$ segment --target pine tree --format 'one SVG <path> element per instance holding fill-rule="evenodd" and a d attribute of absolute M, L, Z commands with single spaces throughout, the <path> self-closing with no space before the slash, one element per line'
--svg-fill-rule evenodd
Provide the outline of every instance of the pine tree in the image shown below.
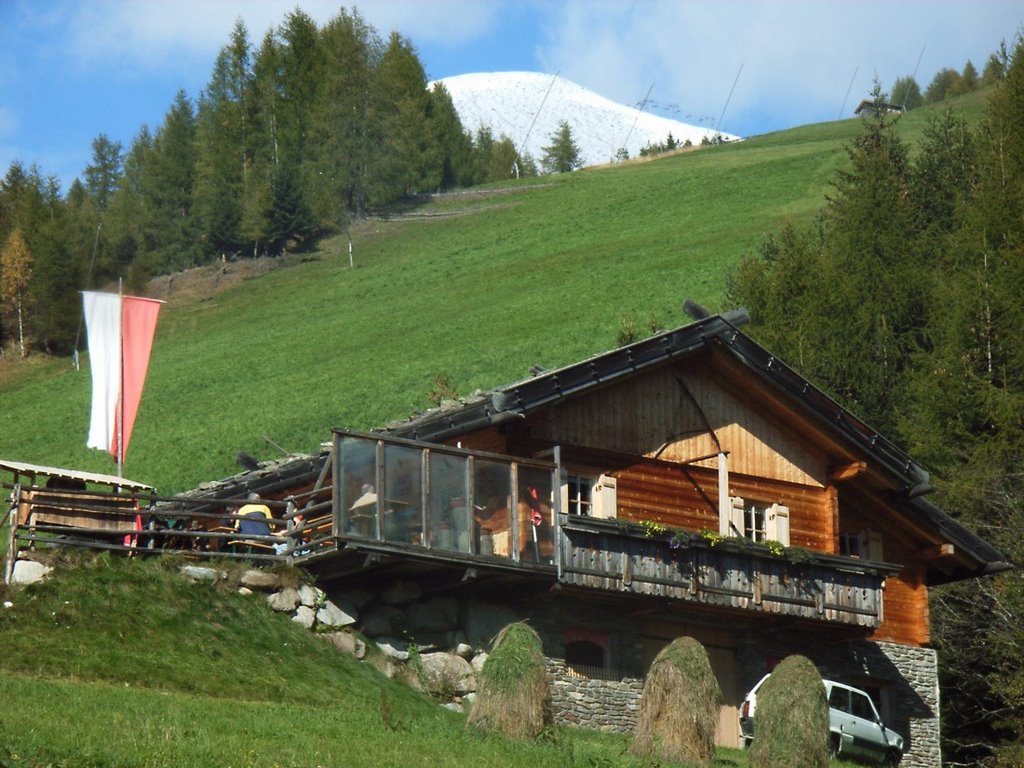
<path fill-rule="evenodd" d="M 442 83 L 436 83 L 430 92 L 429 120 L 441 157 L 441 172 L 440 187 L 444 189 L 472 184 L 472 142 L 470 137 L 464 130 L 449 93 Z"/>
<path fill-rule="evenodd" d="M 575 143 L 570 125 L 567 121 L 561 120 L 557 129 L 550 137 L 551 144 L 543 148 L 542 166 L 547 173 L 564 173 L 573 171 L 582 166 L 579 147 Z"/>
<path fill-rule="evenodd" d="M 21 357 L 27 357 L 27 347 L 25 339 L 25 323 L 27 291 L 32 278 L 32 256 L 20 228 L 16 228 L 7 239 L 3 250 L 0 254 L 0 298 L 16 319 L 18 341 Z"/>
<path fill-rule="evenodd" d="M 416 193 L 435 190 L 440 185 L 442 158 L 434 136 L 423 128 L 428 121 L 431 99 L 426 87 L 425 72 L 410 42 L 396 33 L 392 33 L 383 53 L 372 84 L 367 125 L 370 136 L 367 174 L 368 178 L 369 204 L 382 205 Z"/>
<path fill-rule="evenodd" d="M 320 31 L 320 44 L 323 50 L 323 73 L 318 82 L 315 107 L 310 117 L 311 155 L 313 165 L 311 205 L 319 226 L 328 230 L 340 230 L 347 221 L 349 212 L 360 212 L 366 204 L 366 167 L 368 151 L 367 118 L 370 85 L 381 45 L 373 30 L 358 13 L 343 10 Z"/>
<path fill-rule="evenodd" d="M 85 167 L 85 185 L 98 210 L 104 211 L 116 190 L 121 172 L 122 152 L 122 145 L 118 142 L 111 141 L 105 134 L 101 134 L 92 141 L 93 157 L 92 163 Z"/>
<path fill-rule="evenodd" d="M 892 87 L 891 94 L 891 101 L 896 104 L 903 106 L 906 110 L 913 110 L 923 105 L 924 101 L 919 85 L 912 76 L 897 78 Z"/>
<path fill-rule="evenodd" d="M 210 256 L 243 249 L 244 243 L 241 228 L 243 202 L 252 158 L 250 147 L 252 96 L 253 89 L 248 35 L 242 20 L 237 20 L 229 44 L 221 49 L 214 66 L 212 78 L 199 100 L 196 123 L 198 149 L 195 182 L 195 213 L 204 249 Z"/>
<path fill-rule="evenodd" d="M 943 68 L 938 71 L 929 85 L 924 94 L 924 103 L 929 104 L 939 102 L 956 95 L 959 87 L 960 75 L 956 70 L 949 68 Z"/>
<path fill-rule="evenodd" d="M 156 269 L 170 271 L 194 266 L 201 261 L 197 226 L 193 210 L 196 157 L 195 122 L 192 105 L 184 91 L 179 91 L 154 139 L 152 153 L 144 171 L 143 196 L 152 211 L 154 253 L 150 256 Z"/>

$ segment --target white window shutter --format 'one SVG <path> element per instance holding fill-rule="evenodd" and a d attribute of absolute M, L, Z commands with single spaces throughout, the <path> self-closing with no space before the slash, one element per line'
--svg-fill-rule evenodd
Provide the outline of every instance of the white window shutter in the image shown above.
<path fill-rule="evenodd" d="M 775 540 L 786 546 L 790 546 L 790 523 L 789 508 L 780 504 L 775 503 L 769 508 L 766 523 L 766 535 L 768 539 Z"/>
<path fill-rule="evenodd" d="M 617 489 L 616 478 L 602 474 L 592 488 L 592 512 L 594 517 L 613 519 L 617 517 Z"/>
<path fill-rule="evenodd" d="M 719 532 L 722 536 L 731 537 L 743 537 L 744 533 L 744 499 L 741 497 L 729 497 L 730 506 L 720 517 L 720 528 Z"/>

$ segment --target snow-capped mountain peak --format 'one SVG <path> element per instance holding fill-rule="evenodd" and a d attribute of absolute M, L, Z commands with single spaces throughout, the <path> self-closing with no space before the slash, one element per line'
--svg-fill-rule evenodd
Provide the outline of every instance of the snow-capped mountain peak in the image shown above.
<path fill-rule="evenodd" d="M 664 143 L 670 133 L 680 145 L 688 139 L 695 145 L 716 133 L 711 129 L 695 126 L 649 113 L 614 102 L 560 76 L 534 72 L 496 72 L 459 75 L 439 80 L 449 93 L 463 126 L 475 135 L 480 127 L 489 126 L 495 138 L 507 135 L 539 164 L 561 121 L 567 120 L 584 166 L 612 162 L 621 148 L 625 147 L 629 157 L 637 157 L 643 147 Z M 724 140 L 733 140 L 739 137 L 723 135 Z"/>

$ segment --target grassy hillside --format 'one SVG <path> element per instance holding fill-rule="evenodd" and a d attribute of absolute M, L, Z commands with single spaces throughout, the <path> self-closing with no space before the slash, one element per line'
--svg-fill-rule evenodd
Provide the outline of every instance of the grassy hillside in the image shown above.
<path fill-rule="evenodd" d="M 555 729 L 537 742 L 515 742 L 483 735 L 465 727 L 465 719 L 331 646 L 283 615 L 273 613 L 258 595 L 243 596 L 230 588 L 185 580 L 174 562 L 82 556 L 61 567 L 47 581 L 3 597 L 14 605 L 0 610 L 0 634 L 5 644 L 0 659 L 0 765 L 10 768 L 94 768 L 322 767 L 465 766 L 502 768 L 513 765 L 559 768 L 637 768 L 646 764 L 625 754 L 628 738 L 573 729 Z M 739 750 L 719 750 L 714 768 L 742 768 L 747 762 Z"/>
<path fill-rule="evenodd" d="M 355 267 L 349 270 L 346 237 L 323 242 L 315 254 L 282 260 L 278 269 L 207 295 L 171 291 L 161 315 L 147 385 L 124 473 L 170 494 L 239 471 L 233 460 L 239 449 L 264 459 L 280 456 L 279 449 L 307 453 L 329 438 L 331 426 L 370 428 L 422 409 L 440 374 L 461 394 L 522 378 L 531 365 L 560 366 L 612 347 L 622 322 L 669 327 L 687 322 L 680 309 L 686 296 L 718 310 L 730 267 L 786 221 L 807 222 L 821 207 L 835 171 L 845 160 L 844 146 L 858 134 L 858 120 L 845 120 L 766 135 L 737 144 L 686 152 L 667 158 L 515 183 L 497 189 L 436 200 L 389 220 L 364 221 L 351 229 Z M 35 358 L 22 365 L 8 359 L 0 371 L 0 458 L 112 473 L 111 458 L 85 448 L 91 385 L 87 365 L 75 372 L 68 361 Z M 903 117 L 900 128 L 912 142 L 926 125 L 925 109 Z M 977 116 L 984 99 L 973 93 L 964 104 Z"/>

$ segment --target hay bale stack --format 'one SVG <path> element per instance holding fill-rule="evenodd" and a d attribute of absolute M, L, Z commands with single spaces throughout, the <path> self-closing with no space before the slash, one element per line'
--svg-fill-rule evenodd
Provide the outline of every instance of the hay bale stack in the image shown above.
<path fill-rule="evenodd" d="M 804 656 L 789 656 L 780 663 L 758 691 L 753 742 L 748 755 L 750 768 L 826 768 L 829 764 L 829 709 L 821 676 L 813 664 Z"/>
<path fill-rule="evenodd" d="M 714 735 L 719 715 L 721 692 L 704 647 L 692 637 L 679 637 L 662 650 L 654 660 L 645 682 L 639 705 L 637 730 L 629 752 L 640 757 L 681 762 L 697 766 L 708 766 L 714 754 Z"/>
<path fill-rule="evenodd" d="M 478 677 L 477 696 L 467 723 L 485 731 L 519 739 L 535 738 L 550 724 L 550 692 L 546 675 L 542 644 L 536 632 L 525 623 L 514 623 L 505 627 L 498 635 Z"/>

